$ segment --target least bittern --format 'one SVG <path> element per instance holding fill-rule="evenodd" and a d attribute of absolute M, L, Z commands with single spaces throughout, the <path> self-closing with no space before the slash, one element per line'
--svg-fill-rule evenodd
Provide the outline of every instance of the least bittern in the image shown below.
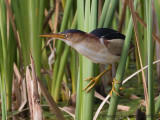
<path fill-rule="evenodd" d="M 106 28 L 101 28 L 93 30 L 90 34 L 79 30 L 73 29 L 66 30 L 60 33 L 56 34 L 44 34 L 39 36 L 45 37 L 49 37 L 58 39 L 63 41 L 67 44 L 75 49 L 81 54 L 89 59 L 95 63 L 106 64 L 110 64 L 114 63 L 119 61 L 123 46 L 125 37 L 126 36 L 112 29 Z M 89 84 L 83 89 L 87 92 L 95 86 L 95 85 L 103 74 L 111 69 L 111 65 L 109 67 L 109 68 L 102 73 L 100 74 L 96 77 L 91 77 L 84 80 L 91 80 Z M 113 85 L 110 94 L 112 94 L 113 90 L 119 95 L 115 90 Z M 113 82 L 120 83 L 114 79 Z"/>

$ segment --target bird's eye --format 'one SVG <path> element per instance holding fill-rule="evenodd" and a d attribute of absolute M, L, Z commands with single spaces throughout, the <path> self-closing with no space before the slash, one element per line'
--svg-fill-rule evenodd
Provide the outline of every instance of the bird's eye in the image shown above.
<path fill-rule="evenodd" d="M 66 38 L 69 36 L 66 34 L 62 34 L 63 37 Z"/>

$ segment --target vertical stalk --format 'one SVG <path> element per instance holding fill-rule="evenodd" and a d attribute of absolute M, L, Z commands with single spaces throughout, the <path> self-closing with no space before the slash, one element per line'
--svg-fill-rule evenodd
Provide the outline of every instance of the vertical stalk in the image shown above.
<path fill-rule="evenodd" d="M 78 72 L 78 61 L 77 63 L 78 59 L 77 61 L 78 57 L 77 59 L 77 53 L 75 49 L 71 49 L 71 58 L 70 63 L 71 73 L 72 87 L 72 94 L 76 93 L 77 86 Z M 72 28 L 77 28 L 77 13 L 76 11 L 72 24 Z"/>
<path fill-rule="evenodd" d="M 61 55 L 63 48 L 62 50 L 63 45 L 62 47 L 63 43 L 63 41 L 59 41 L 61 40 L 57 41 L 56 55 L 56 59 L 54 64 L 53 73 L 53 78 L 51 90 L 51 94 L 54 98 L 54 92 L 56 92 L 55 89 L 56 82 L 58 73 L 60 60 L 61 59 Z M 72 4 L 73 0 L 67 0 L 65 8 L 63 17 L 61 26 L 60 30 L 61 32 L 67 28 L 67 24 L 66 24 L 69 18 L 68 15 L 69 17 L 70 7 Z"/>
<path fill-rule="evenodd" d="M 116 76 L 116 80 L 120 82 L 121 83 L 123 79 L 125 68 L 127 59 L 128 53 L 129 48 L 132 35 L 133 27 L 133 21 L 131 16 L 130 19 L 127 32 L 123 48 L 120 60 L 117 71 Z M 106 117 L 107 120 L 114 120 L 115 118 L 116 111 L 118 103 L 119 97 L 115 92 L 113 92 L 110 102 L 110 103 L 107 116 Z M 114 86 L 117 92 L 121 91 L 119 89 L 121 86 L 121 84 L 114 83 Z M 134 6 L 138 5 L 137 4 L 137 0 L 134 1 Z"/>
<path fill-rule="evenodd" d="M 91 76 L 93 76 L 93 70 L 94 64 L 89 60 L 85 57 L 81 57 L 80 55 L 79 62 L 80 60 L 79 68 L 80 66 L 79 77 L 77 87 L 78 87 L 77 92 L 76 112 L 76 119 L 79 120 L 92 120 L 93 116 L 93 106 L 94 94 L 94 90 L 92 89 L 89 93 L 85 93 L 83 90 L 86 86 L 89 83 L 83 80 Z M 87 32 L 89 32 L 97 27 L 97 11 L 98 13 L 97 3 L 98 1 L 96 0 L 92 1 L 92 5 L 90 0 L 87 0 L 85 4 L 85 18 L 86 19 L 82 19 L 82 20 L 79 25 L 82 25 L 78 27 Z M 78 9 L 78 16 L 82 16 L 84 13 L 84 11 L 82 9 Z M 83 2 L 79 0 L 78 2 L 78 6 L 80 6 L 79 2 L 80 3 L 84 5 L 84 3 Z M 84 24 L 84 30 L 82 27 L 83 25 Z M 84 20 L 84 23 L 82 21 Z"/>
<path fill-rule="evenodd" d="M 42 53 L 42 66 L 46 69 L 50 69 L 48 62 L 47 51 L 45 48 Z M 49 92 L 51 92 L 51 88 L 52 78 L 50 76 L 46 75 L 45 76 L 45 80 L 46 78 L 47 85 Z M 44 41 L 42 41 L 42 46 L 44 46 Z"/>
<path fill-rule="evenodd" d="M 36 35 L 35 34 L 36 38 L 36 42 L 34 44 L 34 50 L 36 47 L 35 54 L 34 56 L 33 54 L 33 58 L 36 58 L 34 59 L 35 63 L 36 71 L 38 76 L 40 76 L 41 68 L 41 60 L 38 59 L 41 58 L 42 53 L 41 48 L 42 50 L 42 38 Z M 45 0 L 42 0 L 38 1 L 38 4 L 36 9 L 38 12 L 38 14 L 36 14 L 36 18 L 38 22 L 37 21 L 36 27 L 37 31 L 36 29 L 36 34 L 42 34 L 43 30 L 43 25 L 42 25 L 44 21 L 44 17 L 45 5 Z"/>
<path fill-rule="evenodd" d="M 83 106 L 82 102 L 82 98 L 83 90 L 82 92 L 83 86 L 82 88 L 83 78 L 83 69 L 82 65 L 83 61 L 82 59 L 82 55 L 79 54 L 79 66 L 78 70 L 79 68 L 78 76 L 77 87 L 76 102 L 76 120 L 82 120 L 82 114 L 83 116 L 82 109 L 82 104 Z M 84 0 L 77 0 L 77 15 L 78 29 L 83 30 L 84 28 L 84 24 L 83 26 L 84 22 Z"/>
<path fill-rule="evenodd" d="M 159 22 L 160 23 L 160 15 L 159 13 L 160 9 L 160 1 L 158 0 L 154 0 L 155 10 L 155 11 L 157 18 L 158 24 Z M 159 96 L 155 104 L 155 116 L 156 118 L 160 110 L 160 96 Z M 157 72 L 160 71 L 160 63 L 157 63 Z M 159 77 L 158 77 L 157 77 L 159 82 L 158 85 L 159 91 L 160 89 L 160 81 Z M 159 52 L 157 49 L 156 53 L 157 51 L 157 56 L 156 56 L 158 60 L 160 56 L 159 57 Z M 157 42 L 156 41 L 157 48 L 159 46 L 160 49 L 160 44 Z M 160 28 L 160 24 L 159 25 L 159 26 L 156 27 L 159 28 Z M 158 76 L 158 72 L 157 75 Z"/>
<path fill-rule="evenodd" d="M 0 26 L 1 34 L 2 46 L 2 50 L 1 54 L 3 55 L 3 64 L 2 62 L 3 68 L 3 80 L 6 81 L 6 84 L 9 82 L 7 72 L 7 68 L 8 64 L 7 59 L 7 21 L 6 8 L 4 0 L 1 0 L 0 3 Z M 11 105 L 9 101 L 11 100 L 11 96 L 10 99 L 8 95 L 7 96 L 7 110 L 10 109 L 11 109 Z M 10 91 L 6 90 L 6 93 L 9 94 L 8 92 Z M 4 83 L 4 85 L 3 88 L 5 85 Z"/>
<path fill-rule="evenodd" d="M 99 1 L 95 0 L 90 4 L 90 3 L 87 4 L 89 5 L 85 7 L 86 11 L 88 7 L 90 9 L 85 13 L 89 13 L 89 17 L 88 14 L 85 14 L 85 23 L 90 22 L 90 24 L 86 25 L 89 29 L 85 29 L 86 32 L 89 32 L 97 27 L 98 8 L 97 3 Z M 83 102 L 82 100 L 83 104 L 82 108 L 83 110 L 83 120 L 92 120 L 93 118 L 93 111 L 94 103 L 93 105 L 94 99 L 94 89 L 93 89 L 88 93 L 83 92 Z M 84 81 L 84 79 L 88 78 L 89 77 L 95 75 L 93 74 L 94 72 L 94 66 L 93 62 L 88 59 L 85 57 L 83 57 L 83 82 L 83 88 L 85 88 L 87 86 L 88 82 Z M 91 4 L 91 9 L 90 7 Z"/>
<path fill-rule="evenodd" d="M 83 92 L 82 95 L 82 102 L 81 100 L 82 106 L 82 120 L 92 120 L 93 114 L 93 95 L 94 91 L 93 89 L 88 93 L 87 93 L 83 91 L 81 92 Z M 93 76 L 93 64 L 90 60 L 83 56 L 82 57 L 82 62 L 83 60 L 82 67 L 83 70 L 82 74 L 83 78 L 82 76 L 82 91 L 87 85 L 89 83 L 83 80 L 89 77 L 92 76 Z M 91 1 L 89 0 L 87 0 L 85 4 L 85 16 L 84 27 L 84 31 L 88 32 L 90 31 L 90 27 L 92 22 L 90 19 L 92 17 L 90 13 L 91 5 Z"/>
<path fill-rule="evenodd" d="M 114 15 L 118 2 L 118 0 L 112 0 L 109 5 L 110 7 L 110 9 L 108 9 L 107 14 L 105 18 L 105 21 L 103 27 L 106 28 L 109 26 L 110 26 L 110 25 L 112 22 Z"/>
<path fill-rule="evenodd" d="M 149 102 L 149 109 L 147 114 L 148 114 L 147 120 L 153 120 L 155 119 L 154 115 L 155 117 L 155 111 L 154 100 L 154 96 L 153 81 L 153 63 L 152 65 L 153 61 L 153 51 L 152 36 L 152 22 L 151 7 L 151 0 L 146 0 L 146 11 L 147 27 L 147 41 L 148 45 L 147 43 L 148 49 L 148 86 Z"/>
<path fill-rule="evenodd" d="M 100 19 L 98 26 L 98 28 L 99 28 L 103 27 L 106 15 L 106 14 L 108 10 L 109 5 L 111 0 L 105 0 L 105 1 L 102 11 Z"/>
<path fill-rule="evenodd" d="M 7 109 L 6 100 L 6 92 L 5 88 L 6 90 L 5 85 L 6 87 L 5 81 L 2 77 L 0 74 L 0 76 L 0 84 L 1 98 L 1 106 L 2 114 L 2 118 L 3 120 L 7 120 L 7 110 L 6 107 Z M 0 73 L 1 75 L 2 71 L 2 67 L 0 70 Z M 1 64 L 0 63 L 0 65 L 1 65 Z"/>
<path fill-rule="evenodd" d="M 15 16 L 16 23 L 20 24 L 20 27 L 18 29 L 19 33 L 21 33 L 20 35 L 21 45 L 23 56 L 24 62 L 24 66 L 26 67 L 30 62 L 28 61 L 30 61 L 29 57 L 30 53 L 30 37 L 29 39 L 30 35 L 30 22 L 27 22 L 31 19 L 29 19 L 29 15 L 28 11 L 29 12 L 28 8 L 29 8 L 28 6 L 31 1 L 27 1 L 15 0 L 17 1 L 17 5 L 16 3 L 15 5 L 13 1 L 14 6 L 13 6 L 17 14 Z M 18 23 L 19 22 L 21 23 Z"/>
<path fill-rule="evenodd" d="M 78 71 L 78 65 L 77 67 L 78 63 L 77 65 L 78 61 L 77 63 L 77 57 L 76 50 L 72 49 L 71 52 L 71 60 L 70 65 L 71 63 L 70 68 L 71 68 L 71 72 L 72 86 L 72 94 L 76 93 L 77 85 Z"/>
<path fill-rule="evenodd" d="M 28 2 L 29 6 L 28 10 L 29 18 L 29 33 L 30 41 L 31 51 L 33 55 L 34 61 L 35 59 L 35 65 L 37 74 L 40 78 L 41 62 L 42 61 L 38 58 L 41 58 L 41 53 L 42 43 L 41 39 L 43 38 L 37 36 L 37 34 L 41 34 L 43 29 L 43 25 L 42 24 L 44 19 L 43 15 L 44 11 L 44 0 L 42 0 L 38 2 L 37 0 L 35 1 L 29 0 Z"/>
<path fill-rule="evenodd" d="M 6 94 L 7 106 L 7 110 L 9 111 L 11 110 L 12 94 L 12 85 L 13 69 L 13 64 L 15 56 L 15 50 L 16 46 L 14 37 L 13 32 L 13 30 L 9 21 L 9 19 L 7 19 L 7 12 L 6 5 L 4 1 L 5 0 L 1 0 L 0 3 L 0 34 L 1 39 L 0 40 L 1 46 L 2 48 L 0 49 L 1 51 L 1 57 L 2 57 L 0 61 L 1 63 L 0 69 L 2 70 L 3 69 L 3 71 L 1 71 L 1 73 L 3 77 L 2 81 L 3 87 L 3 89 L 6 88 Z M 6 33 L 9 31 L 9 34 Z M 7 23 L 8 21 L 8 25 Z"/>
<path fill-rule="evenodd" d="M 60 61 L 61 65 L 60 63 L 58 74 L 56 83 L 55 87 L 54 98 L 55 102 L 58 102 L 60 92 L 57 91 L 60 91 L 62 81 L 65 68 L 66 62 L 67 64 L 67 59 L 69 52 L 70 46 L 66 45 L 65 49 Z"/>

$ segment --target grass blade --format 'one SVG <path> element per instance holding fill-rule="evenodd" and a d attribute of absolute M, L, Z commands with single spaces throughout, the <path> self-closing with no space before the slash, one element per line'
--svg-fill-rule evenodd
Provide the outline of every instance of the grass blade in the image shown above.
<path fill-rule="evenodd" d="M 152 65 L 153 61 L 153 51 L 152 36 L 152 16 L 151 12 L 152 12 L 151 8 L 152 4 L 151 5 L 151 0 L 144 1 L 146 2 L 146 15 L 147 19 L 146 17 L 147 21 L 147 37 L 148 49 L 147 47 L 148 51 L 148 89 L 149 103 L 149 107 L 147 112 L 149 113 L 146 113 L 150 116 L 146 118 L 148 119 L 146 120 L 153 120 L 155 119 L 154 115 L 155 117 L 155 110 L 154 99 L 153 78 L 153 63 Z"/>

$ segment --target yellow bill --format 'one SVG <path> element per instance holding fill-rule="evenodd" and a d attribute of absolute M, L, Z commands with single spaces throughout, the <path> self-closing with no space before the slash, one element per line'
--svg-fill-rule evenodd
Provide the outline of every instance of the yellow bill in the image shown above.
<path fill-rule="evenodd" d="M 44 37 L 48 37 L 60 39 L 65 39 L 66 38 L 66 34 L 42 34 L 38 36 Z"/>

